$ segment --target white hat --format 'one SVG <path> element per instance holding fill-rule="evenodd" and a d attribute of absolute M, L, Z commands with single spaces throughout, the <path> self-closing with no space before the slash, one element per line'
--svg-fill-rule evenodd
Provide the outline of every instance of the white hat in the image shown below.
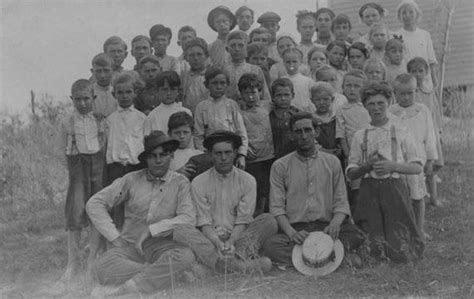
<path fill-rule="evenodd" d="M 310 276 L 324 276 L 336 270 L 343 260 L 344 254 L 344 248 L 340 240 L 333 241 L 330 236 L 322 232 L 311 232 L 302 245 L 295 245 L 292 254 L 292 263 L 297 270 L 303 274 Z"/>

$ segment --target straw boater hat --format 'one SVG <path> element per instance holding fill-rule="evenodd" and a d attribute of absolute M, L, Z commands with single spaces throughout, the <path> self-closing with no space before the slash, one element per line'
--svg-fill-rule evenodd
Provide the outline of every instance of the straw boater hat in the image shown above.
<path fill-rule="evenodd" d="M 179 147 L 179 141 L 169 138 L 164 132 L 160 131 L 152 131 L 149 135 L 145 137 L 144 146 L 144 150 L 138 157 L 139 161 L 145 162 L 148 155 L 155 149 L 160 146 L 170 146 L 171 150 L 174 151 Z"/>
<path fill-rule="evenodd" d="M 208 15 L 207 20 L 209 27 L 215 31 L 217 31 L 214 27 L 214 20 L 219 14 L 223 14 L 227 15 L 230 21 L 230 30 L 232 30 L 236 25 L 236 18 L 229 8 L 225 6 L 218 6 L 210 11 Z"/>
<path fill-rule="evenodd" d="M 295 245 L 292 254 L 292 263 L 297 270 L 303 274 L 310 276 L 324 276 L 336 270 L 343 260 L 344 254 L 344 249 L 340 240 L 333 241 L 330 236 L 322 232 L 311 232 L 302 245 Z"/>

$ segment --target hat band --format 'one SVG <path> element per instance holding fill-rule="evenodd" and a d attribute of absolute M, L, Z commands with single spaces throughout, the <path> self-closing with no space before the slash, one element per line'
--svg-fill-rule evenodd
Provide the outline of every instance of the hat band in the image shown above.
<path fill-rule="evenodd" d="M 329 263 L 334 261 L 335 259 L 335 252 L 336 251 L 332 250 L 331 254 L 326 258 L 318 261 L 312 262 L 305 258 L 304 253 L 302 256 L 304 264 L 309 267 L 314 268 L 319 268 L 323 267 Z"/>

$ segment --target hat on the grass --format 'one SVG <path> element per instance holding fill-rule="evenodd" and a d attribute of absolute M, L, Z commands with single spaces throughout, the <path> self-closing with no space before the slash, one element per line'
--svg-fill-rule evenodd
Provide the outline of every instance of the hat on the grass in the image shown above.
<path fill-rule="evenodd" d="M 151 132 L 148 136 L 145 137 L 144 146 L 144 150 L 138 157 L 139 161 L 146 162 L 146 159 L 149 154 L 158 147 L 161 146 L 173 152 L 179 147 L 179 141 L 172 139 L 162 131 L 155 130 Z"/>
<path fill-rule="evenodd" d="M 310 276 L 324 276 L 336 270 L 342 262 L 344 255 L 344 248 L 340 240 L 333 241 L 331 237 L 323 232 L 311 232 L 302 245 L 295 245 L 292 254 L 292 262 L 294 267 L 303 274 Z"/>
<path fill-rule="evenodd" d="M 236 18 L 235 16 L 228 7 L 224 6 L 218 6 L 210 11 L 208 15 L 207 20 L 209 27 L 215 31 L 217 31 L 215 27 L 214 26 L 214 20 L 219 14 L 223 14 L 227 15 L 230 21 L 230 28 L 228 29 L 232 30 L 236 25 Z"/>

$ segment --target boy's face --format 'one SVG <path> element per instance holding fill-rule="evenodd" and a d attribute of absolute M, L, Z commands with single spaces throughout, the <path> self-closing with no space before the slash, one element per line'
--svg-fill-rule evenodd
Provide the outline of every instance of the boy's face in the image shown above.
<path fill-rule="evenodd" d="M 268 64 L 267 53 L 262 52 L 260 53 L 255 53 L 249 57 L 249 61 L 247 61 L 251 64 L 259 66 L 263 69 L 266 70 L 268 69 Z"/>
<path fill-rule="evenodd" d="M 237 149 L 234 149 L 233 145 L 229 142 L 223 141 L 224 142 L 219 142 L 213 145 L 211 152 L 211 157 L 215 168 L 218 173 L 225 174 L 229 173 L 232 170 L 234 161 L 237 156 Z"/>
<path fill-rule="evenodd" d="M 138 40 L 132 44 L 131 54 L 134 56 L 137 62 L 144 56 L 152 54 L 151 46 L 148 42 L 147 40 Z"/>
<path fill-rule="evenodd" d="M 273 38 L 274 39 L 275 39 L 277 31 L 278 32 L 280 28 L 280 27 L 277 21 L 266 21 L 262 23 L 262 27 L 263 27 L 269 30 Z"/>
<path fill-rule="evenodd" d="M 280 55 L 281 56 L 283 52 L 287 49 L 292 48 L 296 47 L 295 46 L 292 40 L 288 38 L 281 38 L 278 43 L 277 48 L 278 51 Z"/>
<path fill-rule="evenodd" d="M 113 74 L 112 66 L 110 65 L 106 66 L 102 66 L 94 65 L 92 69 L 91 70 L 92 74 L 95 76 L 97 84 L 102 87 L 106 87 L 110 85 Z"/>
<path fill-rule="evenodd" d="M 237 18 L 237 24 L 240 30 L 245 31 L 246 31 L 250 28 L 253 23 L 253 18 L 252 13 L 248 10 L 244 10 Z"/>
<path fill-rule="evenodd" d="M 411 81 L 407 83 L 403 83 L 396 81 L 394 88 L 394 91 L 397 102 L 401 107 L 409 107 L 413 105 L 415 97 L 416 91 L 416 80 L 411 80 Z"/>
<path fill-rule="evenodd" d="M 372 96 L 365 101 L 364 106 L 368 112 L 371 119 L 373 123 L 378 123 L 383 122 L 386 118 L 387 111 L 388 105 L 388 100 L 385 96 L 378 94 L 373 96 Z"/>
<path fill-rule="evenodd" d="M 330 30 L 332 22 L 330 15 L 327 13 L 320 13 L 316 21 L 316 25 L 319 31 L 330 32 Z"/>
<path fill-rule="evenodd" d="M 314 18 L 310 17 L 305 17 L 304 19 L 300 20 L 299 25 L 297 29 L 298 31 L 301 35 L 301 39 L 305 41 L 312 41 L 312 39 L 316 30 L 316 27 Z"/>
<path fill-rule="evenodd" d="M 275 91 L 274 95 L 273 96 L 273 101 L 276 108 L 285 110 L 289 108 L 291 104 L 292 98 L 293 100 L 294 94 L 290 87 L 284 86 L 278 86 Z"/>
<path fill-rule="evenodd" d="M 380 66 L 373 65 L 369 65 L 366 69 L 366 73 L 365 71 L 368 80 L 373 80 L 380 81 L 384 79 L 384 73 Z"/>
<path fill-rule="evenodd" d="M 240 93 L 241 97 L 247 108 L 251 108 L 256 106 L 260 101 L 260 93 L 258 89 L 259 88 L 249 88 L 251 87 L 243 89 Z"/>
<path fill-rule="evenodd" d="M 383 49 L 387 40 L 387 38 L 386 31 L 383 29 L 379 29 L 377 30 L 371 34 L 370 39 L 371 43 L 372 43 L 374 48 L 379 49 Z"/>
<path fill-rule="evenodd" d="M 413 66 L 412 66 L 408 72 L 414 76 L 419 84 L 424 81 L 424 79 L 428 73 L 426 69 L 422 65 L 418 64 L 417 64 Z"/>
<path fill-rule="evenodd" d="M 171 87 L 167 81 L 165 81 L 164 85 L 158 88 L 158 98 L 162 101 L 160 102 L 166 105 L 170 105 L 176 102 L 176 100 L 179 94 L 179 88 L 177 87 Z"/>
<path fill-rule="evenodd" d="M 385 51 L 385 55 L 386 55 L 391 64 L 396 65 L 400 65 L 403 59 L 403 49 L 400 47 L 390 47 L 389 49 Z"/>
<path fill-rule="evenodd" d="M 231 56 L 232 60 L 233 61 L 237 61 L 239 62 L 244 60 L 247 56 L 247 45 L 244 40 L 238 39 L 231 39 L 227 44 L 227 50 Z"/>
<path fill-rule="evenodd" d="M 184 46 L 188 41 L 193 39 L 197 37 L 193 31 L 185 31 L 178 34 L 178 40 L 177 44 L 183 49 L 184 52 Z"/>
<path fill-rule="evenodd" d="M 348 56 L 348 60 L 350 64 L 352 67 L 353 68 L 362 70 L 364 64 L 366 60 L 366 58 L 364 55 L 360 50 L 356 49 L 352 48 L 354 49 L 350 49 Z"/>
<path fill-rule="evenodd" d="M 333 30 L 334 35 L 336 40 L 342 41 L 346 41 L 347 38 L 349 34 L 350 30 L 349 24 L 345 23 L 340 23 L 342 24 L 338 24 L 334 25 Z"/>
<path fill-rule="evenodd" d="M 170 131 L 170 137 L 180 142 L 179 147 L 179 149 L 184 149 L 188 148 L 190 143 L 192 139 L 192 130 L 190 126 L 188 125 L 183 125 L 181 126 L 176 128 Z"/>
<path fill-rule="evenodd" d="M 320 81 L 326 82 L 330 84 L 335 88 L 336 88 L 337 80 L 337 76 L 335 72 L 331 71 L 324 71 L 320 76 Z"/>
<path fill-rule="evenodd" d="M 334 46 L 328 53 L 328 60 L 330 64 L 338 68 L 342 67 L 344 60 L 345 56 L 344 49 L 338 46 Z"/>
<path fill-rule="evenodd" d="M 194 46 L 187 49 L 185 57 L 189 64 L 190 64 L 191 70 L 195 71 L 204 69 L 205 68 L 205 64 L 207 57 L 204 51 L 201 47 L 197 46 Z"/>
<path fill-rule="evenodd" d="M 211 97 L 214 98 L 218 98 L 222 97 L 225 93 L 227 89 L 228 85 L 226 77 L 224 74 L 219 74 L 213 78 L 209 80 L 207 88 L 208 88 Z"/>
<path fill-rule="evenodd" d="M 230 28 L 231 22 L 227 15 L 225 14 L 219 14 L 214 20 L 214 27 L 217 31 L 219 35 L 226 35 L 230 32 Z"/>
<path fill-rule="evenodd" d="M 283 61 L 288 74 L 291 75 L 292 75 L 296 74 L 301 63 L 301 56 L 296 53 L 288 53 L 283 57 Z"/>
<path fill-rule="evenodd" d="M 96 97 L 93 93 L 92 87 L 73 92 L 73 93 L 70 98 L 72 99 L 74 107 L 78 112 L 79 113 L 84 115 L 92 111 L 93 103 Z"/>
<path fill-rule="evenodd" d="M 315 70 L 327 63 L 327 59 L 324 53 L 317 51 L 313 52 L 313 53 L 309 62 L 310 66 L 312 70 Z"/>
<path fill-rule="evenodd" d="M 343 92 L 349 102 L 356 102 L 360 101 L 360 93 L 362 89 L 364 84 L 363 79 L 357 77 L 351 76 L 346 76 L 344 80 L 343 87 Z"/>
<path fill-rule="evenodd" d="M 166 54 L 166 50 L 170 43 L 170 38 L 168 35 L 162 34 L 164 35 L 156 35 L 152 41 L 152 47 L 153 45 L 155 55 L 160 56 L 162 56 Z"/>
<path fill-rule="evenodd" d="M 151 174 L 155 177 L 162 177 L 168 172 L 171 161 L 174 155 L 170 152 L 164 150 L 162 146 L 159 146 L 149 154 L 146 159 L 147 167 Z"/>
<path fill-rule="evenodd" d="M 253 34 L 252 37 L 252 41 L 250 42 L 262 42 L 269 45 L 271 37 L 270 34 L 266 33 L 262 33 L 260 34 Z"/>
<path fill-rule="evenodd" d="M 143 64 L 140 70 L 140 74 L 141 78 L 145 81 L 146 84 L 152 84 L 155 80 L 160 72 L 160 67 L 156 64 L 152 62 L 145 62 L 147 63 Z"/>
<path fill-rule="evenodd" d="M 329 112 L 331 108 L 334 97 L 332 95 L 325 91 L 319 91 L 319 92 L 311 94 L 311 100 L 312 102 L 315 106 L 317 110 L 316 113 L 319 114 L 325 114 Z"/>
<path fill-rule="evenodd" d="M 124 45 L 120 44 L 112 44 L 107 46 L 107 49 L 106 54 L 110 56 L 113 59 L 114 63 L 114 67 L 116 68 L 120 67 L 127 56 L 128 53 L 125 49 Z"/>
<path fill-rule="evenodd" d="M 136 95 L 134 87 L 132 82 L 123 82 L 125 83 L 120 83 L 115 85 L 114 90 L 114 96 L 118 102 L 119 106 L 123 108 L 127 108 L 131 107 L 135 99 Z"/>
<path fill-rule="evenodd" d="M 369 27 L 374 23 L 379 21 L 381 18 L 381 17 L 378 11 L 375 9 L 371 7 L 369 7 L 365 9 L 362 14 L 362 21 Z"/>

